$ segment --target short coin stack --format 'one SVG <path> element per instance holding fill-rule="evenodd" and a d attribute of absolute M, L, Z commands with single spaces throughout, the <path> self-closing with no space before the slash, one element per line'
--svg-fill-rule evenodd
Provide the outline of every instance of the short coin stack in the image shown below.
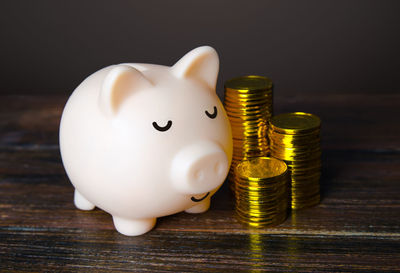
<path fill-rule="evenodd" d="M 301 112 L 290 113 L 282 114 L 272 117 L 269 122 L 268 136 L 270 143 L 270 148 L 271 156 L 285 161 L 289 168 L 291 179 L 291 209 L 298 209 L 315 205 L 319 203 L 320 199 L 320 186 L 319 182 L 321 174 L 320 128 L 321 122 L 319 118 L 315 115 Z"/>
<path fill-rule="evenodd" d="M 229 181 L 232 190 L 234 186 L 234 169 L 240 160 L 252 157 L 261 156 L 266 156 L 268 153 L 267 128 L 269 119 L 272 115 L 272 81 L 266 77 L 258 76 L 242 76 L 244 77 L 233 78 L 225 83 L 225 91 L 224 106 L 230 121 L 232 129 L 233 141 L 233 154 L 232 165 L 229 174 Z"/>
<path fill-rule="evenodd" d="M 235 167 L 235 208 L 239 220 L 253 227 L 263 227 L 276 225 L 281 223 L 286 219 L 288 210 L 289 198 L 288 188 L 289 178 L 289 174 L 287 166 L 283 161 L 274 158 L 264 157 L 257 157 L 242 161 Z"/>

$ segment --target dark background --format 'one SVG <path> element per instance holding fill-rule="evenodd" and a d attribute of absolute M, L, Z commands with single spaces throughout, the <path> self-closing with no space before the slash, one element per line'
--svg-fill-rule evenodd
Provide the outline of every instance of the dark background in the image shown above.
<path fill-rule="evenodd" d="M 231 77 L 248 74 L 268 75 L 275 82 L 275 91 L 281 94 L 327 92 L 359 93 L 392 92 L 399 90 L 400 54 L 400 1 L 394 1 L 229 1 L 213 0 L 191 1 L 53 1 L 14 1 L 1 1 L 0 7 L 1 67 L 1 92 L 10 94 L 37 93 L 60 93 L 69 94 L 86 76 L 107 65 L 124 62 L 144 62 L 171 65 L 189 50 L 201 45 L 212 45 L 220 55 L 221 67 L 218 84 L 218 93 L 222 93 L 223 82 Z"/>

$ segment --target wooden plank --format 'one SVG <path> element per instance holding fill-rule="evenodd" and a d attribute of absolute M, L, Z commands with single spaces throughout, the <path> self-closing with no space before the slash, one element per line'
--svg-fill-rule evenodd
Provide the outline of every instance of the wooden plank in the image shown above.
<path fill-rule="evenodd" d="M 47 96 L 0 96 L 0 146 L 12 146 L 21 148 L 25 147 L 30 148 L 42 148 L 58 146 L 58 131 L 60 119 L 63 107 L 67 99 L 65 96 Z"/>
<path fill-rule="evenodd" d="M 240 234 L 204 232 L 166 231 L 157 230 L 138 237 L 127 237 L 111 231 L 63 229 L 50 228 L 44 229 L 28 229 L 0 228 L 0 270 L 37 271 L 45 271 L 56 272 L 60 271 L 97 272 L 103 271 L 121 272 L 125 271 L 168 272 L 251 272 L 265 271 L 284 272 L 290 271 L 301 272 L 394 272 L 398 269 L 400 241 L 377 237 L 339 236 L 286 236 L 270 234 Z"/>

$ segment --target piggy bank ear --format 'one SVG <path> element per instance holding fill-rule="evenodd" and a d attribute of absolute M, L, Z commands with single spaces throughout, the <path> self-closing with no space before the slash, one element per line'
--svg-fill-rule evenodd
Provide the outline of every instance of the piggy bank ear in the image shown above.
<path fill-rule="evenodd" d="M 209 87 L 214 90 L 216 85 L 219 67 L 219 60 L 217 52 L 211 47 L 207 46 L 203 46 L 195 49 L 191 51 L 181 58 L 176 64 L 171 67 L 172 71 L 176 76 L 184 78 L 192 78 L 199 81 L 203 82 Z"/>
<path fill-rule="evenodd" d="M 115 65 L 106 76 L 103 82 L 99 98 L 100 108 L 108 115 L 112 115 L 116 113 L 123 100 L 137 90 L 145 88 L 151 86 L 150 82 L 141 72 L 134 68 L 130 66 L 126 65 Z"/>

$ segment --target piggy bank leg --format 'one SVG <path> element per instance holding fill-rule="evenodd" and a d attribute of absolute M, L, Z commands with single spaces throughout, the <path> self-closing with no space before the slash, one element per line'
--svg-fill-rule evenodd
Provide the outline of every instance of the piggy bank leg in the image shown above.
<path fill-rule="evenodd" d="M 156 218 L 144 219 L 134 219 L 136 220 L 122 218 L 114 216 L 113 217 L 114 225 L 118 232 L 125 235 L 130 236 L 135 236 L 143 234 L 149 231 L 154 227 L 156 222 Z"/>
<path fill-rule="evenodd" d="M 208 210 L 210 206 L 210 197 L 207 198 L 196 204 L 192 207 L 186 210 L 185 211 L 185 212 L 190 213 L 202 213 Z"/>
<path fill-rule="evenodd" d="M 76 207 L 82 210 L 91 210 L 95 208 L 95 205 L 93 204 L 84 197 L 75 189 L 74 198 L 74 203 Z"/>

